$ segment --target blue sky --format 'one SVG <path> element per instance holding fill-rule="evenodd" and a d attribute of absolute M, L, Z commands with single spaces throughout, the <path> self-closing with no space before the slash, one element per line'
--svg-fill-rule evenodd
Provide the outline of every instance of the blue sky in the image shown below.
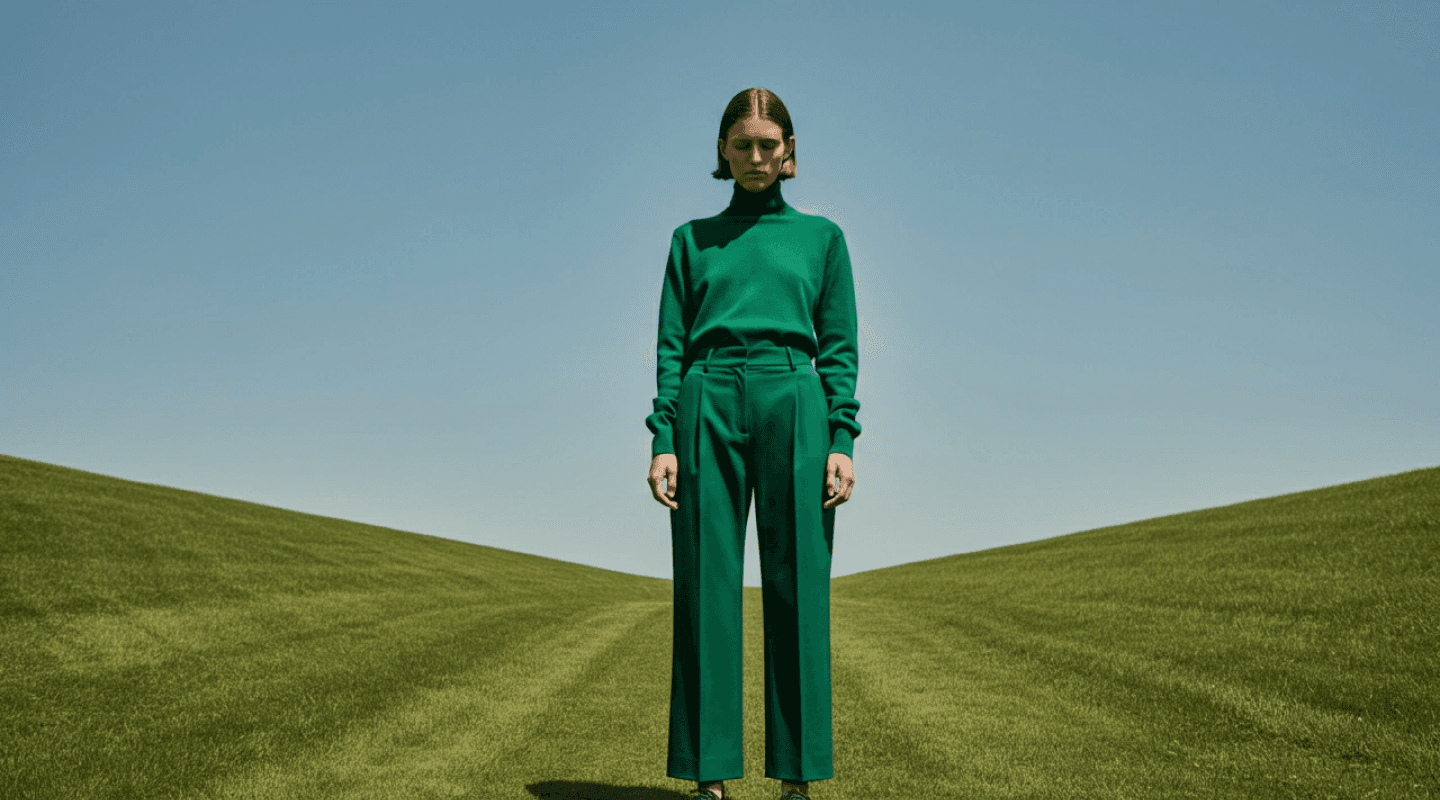
<path fill-rule="evenodd" d="M 1433 3 L 1211 3 L 819 3 L 633 4 L 3 3 L 0 26 L 0 452 L 80 469 L 658 577 L 671 576 L 668 514 L 646 487 L 658 298 L 671 230 L 724 208 L 733 184 L 709 177 L 720 114 L 734 92 L 756 85 L 777 91 L 795 119 L 799 176 L 782 187 L 792 206 L 836 220 L 849 242 L 862 327 L 855 494 L 837 513 L 834 576 L 1440 464 L 1440 224 L 1440 6 Z M 751 519 L 745 584 L 760 585 Z"/>

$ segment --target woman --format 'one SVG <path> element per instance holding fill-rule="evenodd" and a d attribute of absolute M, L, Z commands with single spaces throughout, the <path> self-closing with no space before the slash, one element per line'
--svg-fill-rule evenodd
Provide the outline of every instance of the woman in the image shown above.
<path fill-rule="evenodd" d="M 798 213 L 781 197 L 780 182 L 795 177 L 795 136 L 786 107 L 769 89 L 750 88 L 733 97 L 721 117 L 714 178 L 736 180 L 730 205 L 716 217 L 692 220 L 674 230 L 660 301 L 657 352 L 657 396 L 646 424 L 654 435 L 649 482 L 655 499 L 670 509 L 675 592 L 672 675 L 667 775 L 696 782 L 695 799 L 724 797 L 723 780 L 743 777 L 741 629 L 743 549 L 752 491 L 757 503 L 765 635 L 766 776 L 781 780 L 782 800 L 805 800 L 809 781 L 833 778 L 829 614 L 829 588 L 835 507 L 849 499 L 853 488 L 853 439 L 860 434 L 854 392 L 858 371 L 856 311 L 848 251 L 840 227 L 826 218 Z"/>

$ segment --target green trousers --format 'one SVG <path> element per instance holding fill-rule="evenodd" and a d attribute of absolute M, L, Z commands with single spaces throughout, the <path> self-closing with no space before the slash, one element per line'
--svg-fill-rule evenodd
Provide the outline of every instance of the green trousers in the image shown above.
<path fill-rule="evenodd" d="M 835 509 L 823 509 L 825 473 L 831 441 L 823 386 L 804 351 L 771 345 L 718 347 L 696 356 L 684 374 L 677 400 L 674 443 L 678 465 L 677 505 L 671 516 L 675 597 L 667 773 L 672 778 L 705 782 L 743 777 L 742 675 L 742 592 L 743 552 L 752 491 L 755 497 L 762 584 L 764 639 L 765 775 L 780 780 L 803 781 L 833 778 L 833 755 L 829 591 Z"/>

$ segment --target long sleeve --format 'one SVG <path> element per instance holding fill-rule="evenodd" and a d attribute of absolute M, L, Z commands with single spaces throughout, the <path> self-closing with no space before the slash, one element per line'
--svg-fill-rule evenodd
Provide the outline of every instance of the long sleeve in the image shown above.
<path fill-rule="evenodd" d="M 832 453 L 842 453 L 853 459 L 853 440 L 861 434 L 861 427 L 856 418 L 860 405 L 855 395 L 858 372 L 858 341 L 856 304 L 850 260 L 843 233 L 837 227 L 826 254 L 822 288 L 812 314 L 818 346 L 816 369 L 821 378 L 827 401 Z"/>
<path fill-rule="evenodd" d="M 646 425 L 653 434 L 652 457 L 664 453 L 674 453 L 673 429 L 681 380 L 682 360 L 685 352 L 689 323 L 687 319 L 684 274 L 685 250 L 678 233 L 672 236 L 660 299 L 656 359 L 657 381 L 657 395 L 653 401 L 653 413 L 646 418 Z"/>

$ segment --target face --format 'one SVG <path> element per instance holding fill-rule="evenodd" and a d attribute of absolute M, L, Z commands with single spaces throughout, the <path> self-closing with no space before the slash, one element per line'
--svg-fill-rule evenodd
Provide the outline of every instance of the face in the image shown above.
<path fill-rule="evenodd" d="M 794 153 L 795 137 L 789 137 L 788 142 L 782 141 L 783 131 L 777 123 L 756 117 L 740 119 L 732 125 L 725 140 L 717 140 L 723 156 L 728 162 L 736 182 L 750 192 L 760 192 L 770 187 L 773 182 L 778 179 L 781 165 L 789 153 Z"/>

